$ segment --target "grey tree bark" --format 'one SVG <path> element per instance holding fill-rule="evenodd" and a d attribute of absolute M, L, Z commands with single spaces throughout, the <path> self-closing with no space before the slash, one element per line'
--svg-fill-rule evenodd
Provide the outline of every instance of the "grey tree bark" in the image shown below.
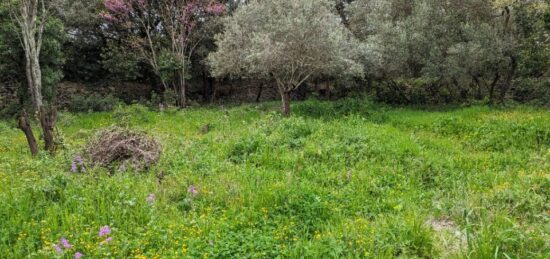
<path fill-rule="evenodd" d="M 44 28 L 49 15 L 49 5 L 53 3 L 48 0 L 21 0 L 12 4 L 10 1 L 10 15 L 19 27 L 20 38 L 21 44 L 24 50 L 26 67 L 26 76 L 34 112 L 40 123 L 42 129 L 45 142 L 45 149 L 53 153 L 55 150 L 54 130 L 56 117 L 56 110 L 51 107 L 45 107 L 43 102 L 42 87 L 42 76 L 40 64 L 40 55 L 43 39 Z M 19 120 L 19 126 L 26 136 L 33 156 L 38 152 L 38 147 L 31 128 L 24 110 Z"/>
<path fill-rule="evenodd" d="M 34 112 L 38 113 L 43 105 L 42 86 L 42 75 L 40 67 L 40 52 L 42 45 L 42 41 L 45 23 L 48 16 L 45 0 L 21 0 L 18 6 L 12 6 L 10 14 L 17 24 L 19 26 L 21 43 L 25 54 L 27 81 L 28 85 Z"/>

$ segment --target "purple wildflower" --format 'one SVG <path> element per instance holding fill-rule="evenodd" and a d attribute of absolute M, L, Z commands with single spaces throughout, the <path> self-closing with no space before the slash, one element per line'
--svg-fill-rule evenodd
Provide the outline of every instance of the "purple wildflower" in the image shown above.
<path fill-rule="evenodd" d="M 71 172 L 75 173 L 80 172 L 86 172 L 83 160 L 81 156 L 80 155 L 76 155 L 78 156 L 75 156 L 71 164 Z"/>
<path fill-rule="evenodd" d="M 99 237 L 101 237 L 107 235 L 111 233 L 111 231 L 110 227 L 106 225 L 106 226 L 101 227 L 99 233 Z"/>
<path fill-rule="evenodd" d="M 72 248 L 72 246 L 68 241 L 67 239 L 63 237 L 63 238 L 60 239 L 60 242 L 63 247 L 63 248 L 68 249 Z"/>
<path fill-rule="evenodd" d="M 79 165 L 83 165 L 83 161 L 81 156 L 79 155 L 77 155 L 74 159 L 74 161 L 78 163 Z"/>
<path fill-rule="evenodd" d="M 71 172 L 76 173 L 77 171 L 77 165 L 74 160 L 71 164 Z"/>
<path fill-rule="evenodd" d="M 62 248 L 57 244 L 55 244 L 53 245 L 56 252 L 58 253 L 62 253 Z"/>
<path fill-rule="evenodd" d="M 188 189 L 188 193 L 190 193 L 194 196 L 196 196 L 198 194 L 198 190 L 195 186 L 191 185 Z"/>
<path fill-rule="evenodd" d="M 151 205 L 153 205 L 154 201 L 155 203 L 156 198 L 155 194 L 151 193 L 151 195 L 150 193 L 146 199 L 147 202 Z"/>
<path fill-rule="evenodd" d="M 74 254 L 74 258 L 76 259 L 80 259 L 83 255 L 81 252 L 77 252 Z"/>

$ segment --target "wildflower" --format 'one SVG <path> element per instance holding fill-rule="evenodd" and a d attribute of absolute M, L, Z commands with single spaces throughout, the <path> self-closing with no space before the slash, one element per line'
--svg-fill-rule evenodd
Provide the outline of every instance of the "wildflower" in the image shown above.
<path fill-rule="evenodd" d="M 195 186 L 191 185 L 190 187 L 189 185 L 188 192 L 188 193 L 193 194 L 191 195 L 196 196 L 198 194 L 198 190 Z"/>
<path fill-rule="evenodd" d="M 62 253 L 62 250 L 60 246 L 56 244 L 53 244 L 54 248 L 57 253 Z"/>
<path fill-rule="evenodd" d="M 154 201 L 155 203 L 156 198 L 155 194 L 151 193 L 151 195 L 150 193 L 146 199 L 147 202 L 151 205 L 153 205 Z"/>
<path fill-rule="evenodd" d="M 81 252 L 77 252 L 74 254 L 74 258 L 76 259 L 80 259 L 83 255 Z"/>
<path fill-rule="evenodd" d="M 111 233 L 111 230 L 109 226 L 107 225 L 102 227 L 101 226 L 99 233 L 99 237 L 101 237 L 107 235 Z"/>
<path fill-rule="evenodd" d="M 63 238 L 60 239 L 60 242 L 63 247 L 63 248 L 68 249 L 72 248 L 72 246 L 68 241 L 67 239 L 63 237 Z"/>
<path fill-rule="evenodd" d="M 76 162 L 80 165 L 84 164 L 83 163 L 82 157 L 78 155 L 77 155 L 74 160 L 76 161 L 74 162 Z"/>
<path fill-rule="evenodd" d="M 71 172 L 76 173 L 77 171 L 77 166 L 75 161 L 74 160 L 71 164 Z"/>
<path fill-rule="evenodd" d="M 76 173 L 80 171 L 81 172 L 86 172 L 83 160 L 81 156 L 77 155 L 73 160 L 71 164 L 71 172 Z"/>

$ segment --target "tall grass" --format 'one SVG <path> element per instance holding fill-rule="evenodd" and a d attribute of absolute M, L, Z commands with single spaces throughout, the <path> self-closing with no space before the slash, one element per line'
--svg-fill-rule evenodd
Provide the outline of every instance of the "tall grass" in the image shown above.
<path fill-rule="evenodd" d="M 334 102 L 308 101 L 294 104 L 292 118 L 281 118 L 277 112 L 277 103 L 231 107 L 192 108 L 184 111 L 171 110 L 161 113 L 139 106 L 120 107 L 112 113 L 62 114 L 59 125 L 64 147 L 56 157 L 43 153 L 33 160 L 28 153 L 24 137 L 10 121 L 0 121 L 0 257 L 71 257 L 78 251 L 89 257 L 246 257 L 314 257 L 357 257 L 380 258 L 395 257 L 546 258 L 550 256 L 549 232 L 550 148 L 550 112 L 530 107 L 499 109 L 476 107 L 436 110 L 385 107 L 358 98 Z M 84 173 L 70 173 L 71 162 L 95 131 L 113 124 L 142 129 L 163 142 L 164 152 L 160 162 L 146 173 L 123 172 L 112 175 L 104 169 L 92 168 Z M 61 238 L 66 238 L 73 246 L 56 253 Z M 111 227 L 110 242 L 98 232 L 103 225 Z M 190 192 L 190 187 L 196 187 L 198 193 Z M 201 130 L 208 124 L 208 131 Z"/>

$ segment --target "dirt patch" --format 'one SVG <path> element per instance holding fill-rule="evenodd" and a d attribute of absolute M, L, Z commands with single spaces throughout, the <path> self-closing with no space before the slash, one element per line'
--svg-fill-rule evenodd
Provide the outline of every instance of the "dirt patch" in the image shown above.
<path fill-rule="evenodd" d="M 431 218 L 424 223 L 428 226 L 431 227 L 436 234 L 436 241 L 438 242 L 438 246 L 441 248 L 441 256 L 444 258 L 452 257 L 453 255 L 457 255 L 459 252 L 467 247 L 467 239 L 465 233 L 462 232 L 456 224 L 455 222 L 448 218 Z"/>

